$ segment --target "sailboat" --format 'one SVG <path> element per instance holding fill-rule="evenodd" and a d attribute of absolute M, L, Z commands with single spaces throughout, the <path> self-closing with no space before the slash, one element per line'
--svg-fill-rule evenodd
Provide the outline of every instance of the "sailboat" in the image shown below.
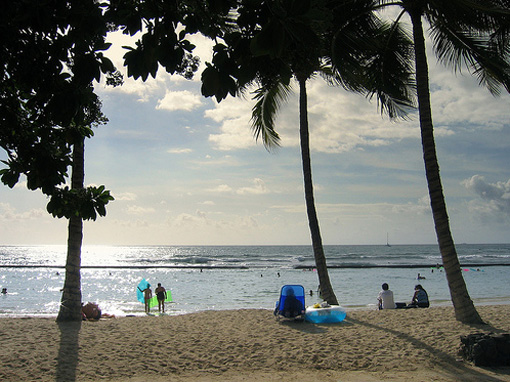
<path fill-rule="evenodd" d="M 386 245 L 387 247 L 391 247 L 390 243 L 389 245 L 388 236 L 388 232 L 387 234 L 387 238 Z"/>

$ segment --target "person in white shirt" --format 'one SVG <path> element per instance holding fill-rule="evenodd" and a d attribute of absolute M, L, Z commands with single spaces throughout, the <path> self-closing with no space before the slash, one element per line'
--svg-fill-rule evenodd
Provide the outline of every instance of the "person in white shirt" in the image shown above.
<path fill-rule="evenodd" d="M 382 284 L 382 291 L 380 291 L 377 298 L 378 298 L 379 304 L 379 310 L 384 309 L 395 309 L 396 307 L 394 300 L 393 292 L 389 289 L 389 287 L 387 283 L 383 283 L 385 284 Z"/>

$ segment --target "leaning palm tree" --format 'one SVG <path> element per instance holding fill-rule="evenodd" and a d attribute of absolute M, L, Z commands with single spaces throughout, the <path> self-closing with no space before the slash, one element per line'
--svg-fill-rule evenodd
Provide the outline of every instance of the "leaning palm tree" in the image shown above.
<path fill-rule="evenodd" d="M 423 25 L 421 20 L 428 22 L 436 55 L 440 61 L 456 69 L 466 66 L 493 94 L 498 94 L 500 83 L 510 92 L 510 51 L 509 40 L 510 34 L 509 23 L 510 11 L 508 1 L 490 0 L 451 0 L 447 1 L 437 0 L 373 0 L 374 10 L 392 6 L 399 6 L 402 10 L 397 20 L 406 12 L 411 20 L 415 54 L 415 68 L 421 135 L 427 182 L 437 238 L 457 320 L 466 323 L 481 323 L 482 321 L 470 297 L 461 271 L 457 253 L 449 224 L 449 219 L 441 182 L 434 138 L 430 96 L 429 77 Z M 352 4 L 359 0 L 347 1 Z"/>
<path fill-rule="evenodd" d="M 275 118 L 279 108 L 286 100 L 291 90 L 290 83 L 293 77 L 299 84 L 300 141 L 303 170 L 306 208 L 322 298 L 331 304 L 339 304 L 330 282 L 314 199 L 308 123 L 306 83 L 317 74 L 323 75 L 330 83 L 368 95 L 377 94 L 383 109 L 393 116 L 398 115 L 402 108 L 410 105 L 406 74 L 405 61 L 396 58 L 401 51 L 405 51 L 405 37 L 391 30 L 368 11 L 354 23 L 347 23 L 348 13 L 332 12 L 336 2 L 327 1 L 297 2 L 274 1 L 266 3 L 261 10 L 260 5 L 250 2 L 239 8 L 237 23 L 239 29 L 224 38 L 231 47 L 216 46 L 213 62 L 202 75 L 204 95 L 215 95 L 219 101 L 230 91 L 256 84 L 258 88 L 255 92 L 256 103 L 253 109 L 252 119 L 255 138 L 261 137 L 266 148 L 270 149 L 279 144 L 279 137 L 275 130 Z M 331 45 L 335 35 L 340 34 L 350 41 L 364 41 L 363 45 L 375 47 L 382 36 L 387 36 L 390 31 L 394 35 L 392 40 L 400 46 L 384 46 L 384 53 L 373 48 L 369 51 L 357 48 L 356 43 L 346 44 L 343 50 L 345 70 L 331 64 Z M 385 72 L 391 68 L 395 75 L 385 77 L 385 83 L 379 76 L 367 75 L 369 68 L 377 72 Z M 237 83 L 231 78 L 236 77 Z M 220 86 L 223 81 L 226 85 Z"/>

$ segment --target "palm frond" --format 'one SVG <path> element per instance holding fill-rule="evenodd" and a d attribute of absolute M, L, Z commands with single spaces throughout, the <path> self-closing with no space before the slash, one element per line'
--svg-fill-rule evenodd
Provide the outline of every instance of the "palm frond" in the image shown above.
<path fill-rule="evenodd" d="M 371 0 L 358 1 L 354 4 L 348 1 L 333 1 L 334 7 L 332 11 L 334 15 L 334 30 L 330 41 L 331 53 L 328 59 L 334 64 L 337 75 L 333 80 L 335 84 L 343 87 L 347 90 L 360 93 L 364 93 L 364 88 L 362 84 L 364 73 L 362 69 L 366 62 L 366 50 L 371 48 L 373 41 L 370 32 L 377 28 L 377 16 L 370 10 L 373 5 Z"/>
<path fill-rule="evenodd" d="M 382 114 L 387 113 L 391 118 L 404 117 L 414 104 L 414 94 L 415 84 L 412 65 L 414 56 L 410 36 L 400 25 L 399 18 L 392 24 L 382 22 L 374 11 L 378 4 L 391 4 L 380 0 L 336 1 L 338 7 L 334 8 L 336 30 L 331 41 L 331 61 L 326 64 L 334 64 L 335 77 L 325 77 L 332 82 L 348 90 L 364 94 L 369 98 L 376 97 Z"/>
<path fill-rule="evenodd" d="M 275 130 L 274 122 L 278 111 L 283 103 L 285 103 L 291 91 L 291 85 L 280 81 L 271 81 L 270 83 L 262 85 L 261 87 L 254 91 L 256 103 L 252 110 L 252 129 L 256 140 L 261 138 L 263 143 L 267 150 L 279 146 L 280 137 Z"/>
<path fill-rule="evenodd" d="M 441 62 L 459 72 L 464 68 L 477 77 L 480 84 L 485 86 L 493 95 L 499 95 L 501 86 L 510 92 L 510 49 L 508 27 L 503 27 L 491 33 L 474 28 L 462 27 L 437 19 L 431 31 L 436 55 Z"/>
<path fill-rule="evenodd" d="M 381 112 L 386 113 L 392 118 L 405 118 L 410 109 L 414 107 L 415 99 L 415 85 L 413 65 L 414 53 L 410 36 L 401 26 L 398 21 L 391 23 L 381 23 L 375 31 L 373 36 L 374 42 L 371 52 L 371 59 L 366 66 L 366 86 L 369 97 L 376 96 Z"/>

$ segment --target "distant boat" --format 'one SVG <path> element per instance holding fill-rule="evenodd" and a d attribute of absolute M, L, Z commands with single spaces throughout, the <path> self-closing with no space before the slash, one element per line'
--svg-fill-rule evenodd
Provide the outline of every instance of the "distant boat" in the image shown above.
<path fill-rule="evenodd" d="M 386 245 L 387 247 L 391 247 L 390 243 L 389 245 L 388 236 L 388 232 L 387 234 L 387 238 Z"/>

